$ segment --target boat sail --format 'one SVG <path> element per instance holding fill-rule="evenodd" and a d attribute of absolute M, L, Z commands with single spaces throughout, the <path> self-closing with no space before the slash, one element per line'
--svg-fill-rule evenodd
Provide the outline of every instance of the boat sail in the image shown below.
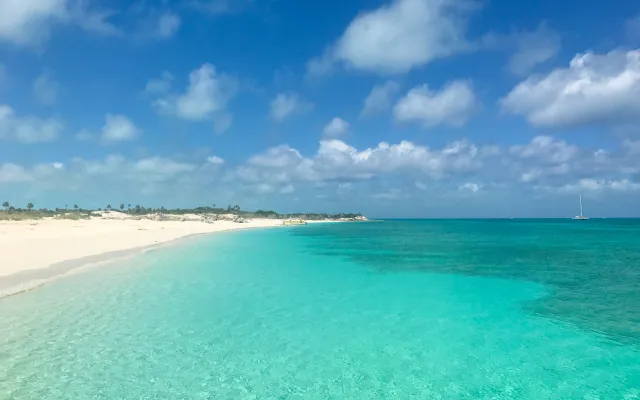
<path fill-rule="evenodd" d="M 582 199 L 582 195 L 581 194 L 579 198 L 580 208 L 580 215 L 573 218 L 575 220 L 588 220 L 589 218 L 590 217 L 584 216 L 583 211 Z"/>

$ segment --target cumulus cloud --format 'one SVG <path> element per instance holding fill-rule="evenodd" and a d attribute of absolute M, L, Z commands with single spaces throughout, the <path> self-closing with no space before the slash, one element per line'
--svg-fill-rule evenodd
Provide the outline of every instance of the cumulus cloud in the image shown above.
<path fill-rule="evenodd" d="M 220 165 L 224 164 L 224 159 L 220 158 L 222 157 L 214 156 L 210 156 L 207 158 L 207 162 L 208 162 L 215 165 Z"/>
<path fill-rule="evenodd" d="M 568 144 L 566 141 L 556 139 L 549 136 L 536 136 L 530 143 L 523 145 L 518 145 L 510 147 L 510 152 L 518 157 L 525 158 L 533 158 L 545 164 L 555 164 L 568 162 L 576 158 L 580 152 L 577 146 Z"/>
<path fill-rule="evenodd" d="M 154 31 L 154 36 L 160 39 L 166 39 L 171 37 L 175 35 L 178 31 L 181 25 L 181 20 L 179 16 L 175 14 L 167 12 L 159 16 L 156 27 Z"/>
<path fill-rule="evenodd" d="M 10 107 L 6 105 L 0 105 L 0 140 L 14 140 L 26 143 L 51 142 L 58 138 L 63 128 L 62 123 L 54 118 L 44 119 L 33 116 L 20 116 Z"/>
<path fill-rule="evenodd" d="M 345 134 L 349 131 L 350 125 L 348 122 L 341 118 L 335 117 L 324 127 L 323 131 L 323 135 L 329 137 L 333 137 L 340 136 Z"/>
<path fill-rule="evenodd" d="M 235 79 L 227 75 L 218 73 L 214 65 L 204 63 L 201 67 L 191 72 L 189 76 L 189 84 L 184 93 L 176 95 L 169 92 L 172 79 L 171 73 L 165 72 L 160 80 L 155 80 L 148 82 L 145 91 L 149 93 L 162 95 L 154 100 L 152 104 L 160 113 L 172 115 L 185 120 L 198 122 L 203 121 L 213 121 L 216 132 L 221 133 L 231 125 L 231 116 L 227 110 L 228 103 L 237 93 L 238 85 Z"/>
<path fill-rule="evenodd" d="M 141 135 L 141 130 L 135 126 L 135 125 L 130 119 L 123 115 L 117 115 L 107 114 L 105 117 L 105 124 L 101 131 L 101 138 L 106 143 L 110 143 L 122 141 L 129 141 L 134 139 Z"/>
<path fill-rule="evenodd" d="M 11 163 L 6 163 L 4 164 L 0 164 L 0 183 L 17 182 L 22 182 L 32 180 L 32 176 L 24 167 Z"/>
<path fill-rule="evenodd" d="M 435 148 L 407 141 L 392 144 L 383 142 L 371 147 L 357 148 L 337 139 L 321 141 L 315 151 L 306 154 L 288 145 L 275 146 L 251 156 L 243 163 L 231 166 L 215 155 L 148 156 L 140 159 L 131 159 L 115 154 L 99 159 L 78 158 L 66 161 L 33 165 L 0 164 L 0 181 L 7 184 L 26 184 L 38 189 L 45 187 L 66 193 L 71 190 L 93 193 L 100 202 L 104 201 L 104 187 L 112 185 L 118 189 L 111 194 L 133 199 L 140 195 L 159 194 L 167 206 L 176 199 L 171 195 L 178 192 L 183 199 L 187 192 L 200 199 L 208 188 L 216 188 L 216 192 L 235 193 L 229 200 L 238 195 L 257 194 L 261 196 L 278 196 L 295 192 L 302 198 L 339 196 L 344 200 L 360 196 L 385 200 L 400 200 L 407 196 L 422 196 L 421 191 L 429 193 L 429 198 L 464 198 L 479 192 L 491 197 L 493 191 L 509 188 L 511 194 L 535 190 L 537 196 L 585 193 L 615 193 L 621 196 L 636 196 L 640 187 L 640 161 L 633 141 L 624 141 L 619 148 L 610 150 L 581 148 L 558 138 L 542 136 L 525 143 L 504 148 L 474 144 L 465 140 L 454 141 L 444 146 Z"/>
<path fill-rule="evenodd" d="M 556 177 L 566 176 L 574 172 L 580 165 L 585 156 L 577 146 L 569 144 L 565 141 L 548 136 L 536 136 L 527 144 L 511 146 L 508 153 L 514 158 L 511 160 L 509 170 L 513 172 L 521 182 L 527 183 L 534 182 L 541 182 Z"/>
<path fill-rule="evenodd" d="M 163 71 L 160 78 L 148 81 L 145 87 L 144 92 L 151 95 L 158 94 L 164 94 L 170 91 L 174 78 L 172 74 L 167 71 Z"/>
<path fill-rule="evenodd" d="M 414 68 L 423 66 L 436 59 L 447 57 L 465 50 L 469 47 L 466 38 L 466 16 L 472 8 L 471 3 L 465 0 L 395 0 L 390 3 L 372 11 L 359 14 L 349 25 L 336 43 L 330 46 L 323 56 L 310 61 L 308 65 L 309 75 L 329 72 L 334 64 L 341 64 L 348 68 L 387 74 L 404 73 Z"/>
<path fill-rule="evenodd" d="M 564 190 L 568 187 L 578 188 L 574 183 L 568 183 L 584 180 L 585 183 L 597 181 L 602 182 L 611 182 L 628 180 L 632 182 L 640 176 L 640 161 L 634 153 L 633 141 L 624 141 L 618 150 L 614 151 L 610 150 L 581 148 L 575 145 L 559 139 L 546 136 L 534 137 L 530 143 L 521 145 L 511 146 L 505 154 L 507 158 L 503 161 L 504 171 L 508 171 L 503 181 L 513 183 L 512 179 L 539 189 L 552 190 Z"/>
<path fill-rule="evenodd" d="M 117 154 L 113 154 L 101 159 L 90 160 L 81 158 L 76 158 L 72 160 L 72 170 L 76 175 L 77 178 L 83 178 L 99 176 L 109 176 L 114 178 L 118 177 L 128 181 L 144 181 L 161 182 L 166 181 L 181 175 L 191 173 L 199 168 L 198 164 L 178 161 L 171 158 L 154 156 L 135 160 L 128 160 L 124 156 Z"/>
<path fill-rule="evenodd" d="M 177 115 L 182 118 L 196 121 L 211 118 L 213 114 L 224 109 L 229 99 L 235 95 L 236 89 L 235 81 L 223 76 L 217 74 L 214 65 L 206 64 L 191 73 L 189 79 L 189 85 L 186 92 L 177 98 L 175 104 Z"/>
<path fill-rule="evenodd" d="M 432 91 L 426 84 L 414 88 L 398 101 L 394 107 L 394 117 L 401 122 L 419 122 L 426 128 L 431 128 L 440 125 L 461 126 L 465 124 L 477 108 L 476 96 L 469 82 L 465 81 L 455 81 L 448 84 L 439 91 Z"/>
<path fill-rule="evenodd" d="M 459 186 L 459 190 L 463 191 L 467 191 L 472 193 L 476 193 L 481 189 L 481 185 L 480 185 L 476 183 L 468 182 Z"/>
<path fill-rule="evenodd" d="M 388 81 L 383 84 L 375 85 L 369 94 L 365 99 L 361 115 L 369 115 L 384 111 L 390 108 L 392 103 L 393 98 L 399 90 L 399 85 L 393 81 Z"/>
<path fill-rule="evenodd" d="M 88 141 L 93 139 L 96 135 L 95 133 L 87 129 L 83 129 L 79 131 L 78 131 L 75 136 L 76 140 L 83 141 Z"/>
<path fill-rule="evenodd" d="M 591 53 L 579 54 L 574 57 L 568 68 L 557 69 L 546 75 L 530 77 L 517 85 L 501 102 L 504 111 L 525 116 L 532 125 L 544 127 L 562 127 L 581 126 L 593 124 L 615 124 L 640 120 L 640 50 L 624 51 L 617 50 L 601 55 Z"/>
<path fill-rule="evenodd" d="M 186 4 L 197 10 L 212 14 L 214 15 L 236 13 L 254 4 L 254 0 L 190 0 Z"/>
<path fill-rule="evenodd" d="M 44 105 L 51 106 L 55 105 L 57 101 L 61 85 L 48 73 L 41 73 L 36 79 L 33 84 L 33 91 L 34 95 L 39 102 Z"/>
<path fill-rule="evenodd" d="M 30 167 L 26 167 L 11 163 L 0 164 L 0 183 L 32 182 L 41 179 L 45 179 L 49 178 L 53 175 L 64 170 L 64 164 L 57 162 L 45 163 L 36 164 Z"/>
<path fill-rule="evenodd" d="M 633 140 L 625 139 L 622 144 L 623 148 L 627 150 L 630 154 L 635 155 L 640 155 L 640 140 Z"/>
<path fill-rule="evenodd" d="M 276 121 L 280 122 L 293 115 L 309 111 L 313 106 L 312 104 L 303 99 L 295 93 L 279 93 L 272 101 L 270 105 L 270 116 Z"/>
<path fill-rule="evenodd" d="M 277 146 L 250 158 L 246 164 L 235 169 L 235 175 L 240 181 L 248 183 L 267 183 L 275 185 L 282 185 L 297 181 L 318 183 L 327 182 L 343 182 L 367 180 L 377 176 L 393 174 L 409 174 L 437 180 L 449 175 L 470 173 L 481 168 L 485 160 L 497 154 L 483 147 L 478 147 L 465 141 L 456 141 L 439 150 L 435 150 L 406 141 L 391 145 L 383 141 L 375 147 L 358 150 L 342 141 L 334 139 L 321 141 L 318 150 L 312 157 L 305 157 L 297 150 L 285 145 Z"/>
<path fill-rule="evenodd" d="M 535 67 L 555 57 L 561 48 L 561 40 L 558 34 L 543 23 L 534 32 L 526 32 L 515 36 L 516 42 L 516 51 L 510 58 L 508 64 L 508 70 L 514 74 L 519 75 L 526 75 Z"/>
<path fill-rule="evenodd" d="M 109 36 L 120 35 L 121 31 L 108 21 L 114 13 L 107 10 L 97 10 L 88 8 L 88 2 L 77 0 L 3 0 L 2 5 L 2 11 L 0 15 L 0 40 L 19 46 L 35 46 L 39 45 L 48 39 L 54 26 L 65 24 L 72 24 L 91 32 Z"/>
<path fill-rule="evenodd" d="M 640 183 L 633 182 L 628 179 L 612 180 L 608 180 L 585 178 L 586 179 L 581 179 L 577 182 L 564 185 L 560 189 L 561 191 L 573 193 L 577 194 L 587 192 L 612 191 L 625 192 L 640 191 Z"/>

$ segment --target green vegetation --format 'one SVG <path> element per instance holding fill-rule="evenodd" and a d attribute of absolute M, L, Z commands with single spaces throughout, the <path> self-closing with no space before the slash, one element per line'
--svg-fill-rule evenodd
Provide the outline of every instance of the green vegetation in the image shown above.
<path fill-rule="evenodd" d="M 241 209 L 239 205 L 229 205 L 225 208 L 214 205 L 191 208 L 185 208 L 167 209 L 163 206 L 158 208 L 149 208 L 139 205 L 132 207 L 130 203 L 125 211 L 125 203 L 120 203 L 118 211 L 134 216 L 143 216 L 152 214 L 171 215 L 179 215 L 192 214 L 214 216 L 216 220 L 220 215 L 231 214 L 239 218 L 264 218 L 279 219 L 300 218 L 308 220 L 343 219 L 351 219 L 362 216 L 360 213 L 339 213 L 335 214 L 323 213 L 304 213 L 282 214 L 272 210 L 245 211 Z M 4 212 L 0 212 L 0 220 L 28 220 L 49 217 L 59 219 L 70 219 L 75 220 L 88 219 L 92 216 L 102 216 L 95 212 L 102 210 L 84 209 L 75 204 L 73 206 L 73 211 L 68 210 L 68 204 L 63 208 L 58 208 L 51 210 L 45 208 L 36 210 L 33 203 L 28 203 L 24 209 L 11 206 L 6 200 L 2 205 Z M 109 203 L 104 210 L 113 211 L 112 207 Z"/>
<path fill-rule="evenodd" d="M 93 214 L 87 213 L 73 212 L 75 213 L 63 213 L 57 214 L 53 217 L 56 219 L 73 220 L 86 220 L 90 219 Z"/>

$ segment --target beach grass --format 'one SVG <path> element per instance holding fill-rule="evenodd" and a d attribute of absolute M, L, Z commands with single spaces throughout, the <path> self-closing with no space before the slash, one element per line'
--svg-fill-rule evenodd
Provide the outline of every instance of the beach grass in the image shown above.
<path fill-rule="evenodd" d="M 34 220 L 38 220 L 43 218 L 53 216 L 49 213 L 36 211 L 24 212 L 8 212 L 0 212 L 0 221 L 15 221 Z"/>

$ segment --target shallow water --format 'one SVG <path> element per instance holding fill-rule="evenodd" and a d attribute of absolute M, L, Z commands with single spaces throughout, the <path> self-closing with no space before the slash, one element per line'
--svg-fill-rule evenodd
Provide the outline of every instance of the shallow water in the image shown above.
<path fill-rule="evenodd" d="M 633 302 L 625 309 L 607 314 L 608 325 L 597 329 L 585 321 L 594 312 L 582 310 L 577 318 L 567 316 L 579 308 L 605 302 L 598 295 L 617 305 L 616 290 L 600 283 L 589 297 L 580 283 L 587 275 L 571 278 L 580 268 L 570 266 L 570 251 L 581 252 L 578 238 L 543 240 L 557 229 L 519 226 L 505 238 L 498 228 L 466 225 L 464 221 L 419 222 L 404 221 L 369 224 L 339 224 L 218 234 L 153 251 L 128 261 L 62 279 L 37 290 L 0 300 L 0 399 L 211 399 L 328 399 L 396 399 L 619 399 L 640 397 L 640 355 L 633 327 Z M 630 265 L 624 268 L 637 271 L 638 259 L 633 249 L 601 232 L 598 236 L 620 250 Z M 581 227 L 576 234 L 587 244 L 581 251 L 599 253 Z M 623 236 L 637 238 L 638 232 L 623 226 Z M 498 255 L 489 256 L 492 238 Z M 560 293 L 574 296 L 568 304 Z M 604 267 L 623 266 L 608 260 Z M 510 264 L 516 273 L 504 274 Z M 615 270 L 598 275 L 614 277 Z M 590 257 L 576 257 L 583 265 Z M 536 248 L 541 254 L 536 263 Z"/>

